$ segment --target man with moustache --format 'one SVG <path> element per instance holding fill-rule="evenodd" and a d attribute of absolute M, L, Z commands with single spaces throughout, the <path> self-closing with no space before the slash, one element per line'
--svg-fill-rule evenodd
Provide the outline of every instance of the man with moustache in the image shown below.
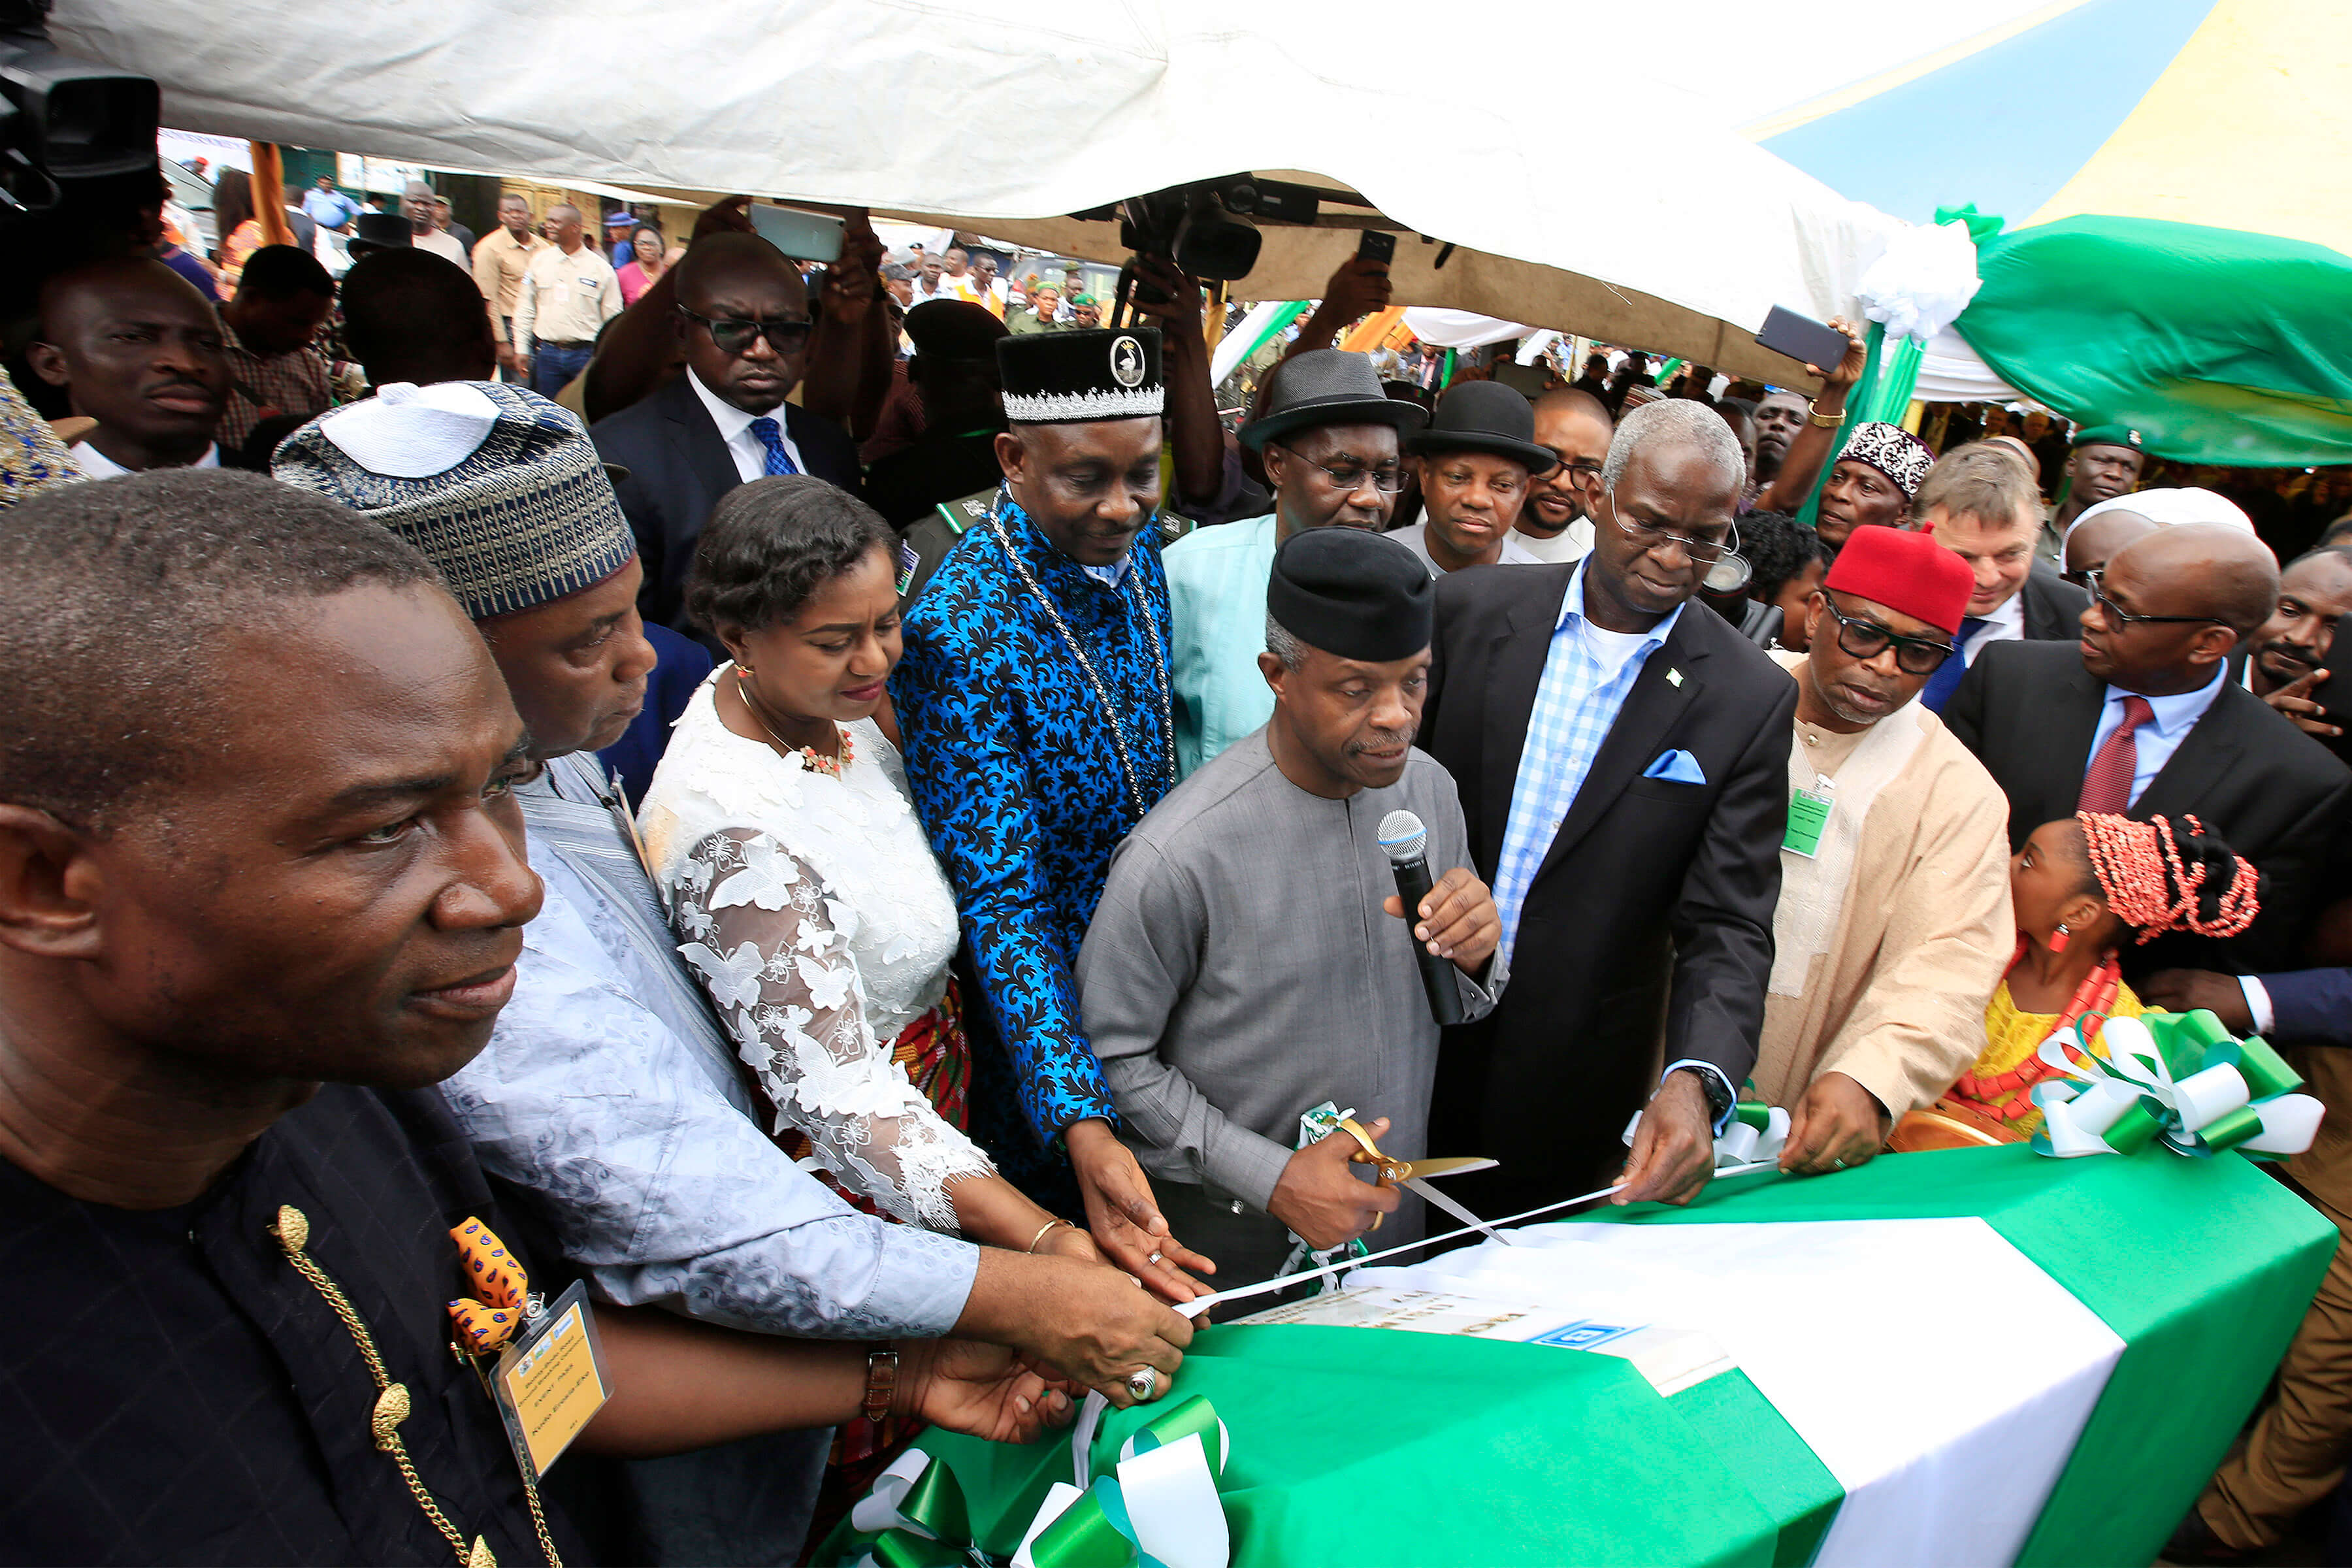
<path fill-rule="evenodd" d="M 212 305 L 184 279 L 157 259 L 138 258 L 98 262 L 60 273 L 45 282 L 39 299 L 39 338 L 26 349 L 26 363 L 44 382 L 67 389 L 71 413 L 97 422 L 69 450 L 85 478 L 102 479 L 156 468 L 219 467 L 215 432 L 230 395 L 231 371 L 222 323 Z"/>
<path fill-rule="evenodd" d="M 955 892 L 987 1027 L 974 1031 L 973 1134 L 1005 1174 L 1041 1202 L 1083 1204 L 1089 1231 L 1112 1262 L 1181 1301 L 1195 1293 L 1181 1270 L 1207 1264 L 1171 1236 L 1141 1169 L 1114 1131 L 1117 1112 L 1079 1013 L 1073 971 L 1115 847 L 1175 782 L 1169 602 L 1158 527 L 1164 384 L 1155 329 L 1007 335 L 995 342 L 1008 429 L 995 437 L 1004 483 L 993 505 L 959 540 L 904 620 L 904 657 L 891 682 L 911 795 Z"/>
<path fill-rule="evenodd" d="M 1916 699 L 1938 668 L 1958 657 L 1951 643 L 1977 584 L 1968 563 L 1925 534 L 1869 526 L 1855 531 L 1807 605 L 1804 655 L 1775 654 L 1798 682 L 1795 740 L 1788 759 L 1791 821 L 1781 846 L 1781 889 L 1774 917 L 1774 955 L 1754 1076 L 1760 1094 L 1792 1113 L 1781 1169 L 1813 1174 L 1869 1161 L 1902 1115 L 1932 1103 L 1983 1048 L 1985 1006 L 2013 953 L 2006 801 L 1987 771 Z"/>
<path fill-rule="evenodd" d="M 2326 706 L 2312 694 L 2329 676 L 2321 667 L 2328 658 L 2343 616 L 2352 611 L 2352 549 L 2337 547 L 2311 551 L 2288 564 L 2281 574 L 2277 609 L 2253 637 L 2244 673 L 2245 687 L 2311 734 L 2331 738 L 2342 735 L 2342 726 L 2332 721 Z"/>
<path fill-rule="evenodd" d="M 1493 884 L 1515 979 L 1494 1014 L 1445 1040 L 1430 1123 L 1435 1147 L 1504 1157 L 1503 1169 L 1459 1177 L 1452 1190 L 1480 1213 L 1508 1214 L 1588 1190 L 1625 1166 L 1624 1201 L 1686 1201 L 1712 1174 L 1712 1142 L 1752 1067 L 1771 959 L 1795 684 L 1724 618 L 1687 602 L 1729 544 L 1745 464 L 1730 430 L 1714 411 L 1683 399 L 1644 405 L 1619 423 L 1594 495 L 1595 550 L 1577 564 L 1454 574 L 1441 580 L 1423 745 L 1458 782 L 1476 870 Z M 1629 1163 L 1619 1138 L 1635 1110 L 1643 1115 Z M 1663 1019 L 1664 1074 L 1656 1075 Z"/>
<path fill-rule="evenodd" d="M 25 1562 L 524 1563 L 580 1555 L 572 1528 L 521 1472 L 446 1303 L 483 1293 L 452 1232 L 475 1226 L 522 1241 L 430 1087 L 476 1056 L 514 987 L 524 926 L 541 908 L 512 790 L 526 763 L 522 729 L 490 657 L 428 562 L 371 521 L 257 475 L 170 472 L 69 488 L 16 508 L 0 539 L 0 637 L 19 679 L 0 700 L 0 1240 L 11 1262 L 0 1336 L 0 1446 L 15 1479 L 0 1500 L 0 1539 Z M 610 1397 L 559 1474 L 577 1479 L 591 1452 L 665 1453 L 785 1426 L 823 1427 L 856 1411 L 866 1373 L 863 1346 L 808 1346 L 608 1308 L 595 1316 Z M 949 1422 L 1005 1437 L 1034 1432 L 1034 1420 L 947 1399 Z M 114 652 L 128 618 L 171 688 L 124 679 Z M 516 1288 L 555 1298 L 566 1277 L 511 1250 Z M 934 1394 L 955 1380 L 950 1352 L 911 1347 Z M 1003 1407 L 1038 1388 L 993 1352 Z"/>
<path fill-rule="evenodd" d="M 1379 531 L 1391 516 L 1402 479 L 1400 440 L 1427 422 L 1424 409 L 1387 397 L 1367 355 L 1324 348 L 1298 353 L 1281 363 L 1263 408 L 1237 435 L 1242 446 L 1259 454 L 1275 496 L 1273 513 L 1193 531 L 1164 551 L 1173 631 L 1171 668 L 1179 776 L 1183 778 L 1265 722 L 1274 697 L 1261 671 L 1267 575 L 1280 543 L 1299 532 L 1332 525 Z"/>
<path fill-rule="evenodd" d="M 1459 384 L 1441 396 L 1429 426 L 1405 443 L 1423 503 L 1424 520 L 1387 535 L 1419 556 L 1433 576 L 1486 564 L 1539 564 L 1541 560 L 1517 541 L 1512 532 L 1527 500 L 1531 478 L 1550 473 L 1559 466 L 1559 457 L 1534 441 L 1534 416 L 1526 397 L 1511 388 L 1489 380 Z"/>
<path fill-rule="evenodd" d="M 1440 1036 L 1420 979 L 1414 943 L 1452 961 L 1465 1017 L 1483 1016 L 1505 982 L 1493 958 L 1499 928 L 1491 893 L 1473 872 L 1459 798 L 1446 772 L 1412 746 L 1424 694 L 1436 587 L 1418 562 L 1371 533 L 1331 526 L 1290 535 L 1277 549 L 1263 595 L 1261 677 L 1275 697 L 1271 718 L 1175 788 L 1120 845 L 1082 950 L 1076 975 L 1084 1016 L 1124 1125 L 1172 1227 L 1213 1257 L 1234 1284 L 1276 1274 L 1298 1240 L 1318 1252 L 1341 1246 L 1396 1214 L 1383 1241 L 1419 1234 L 1419 1205 L 1359 1178 L 1349 1162 L 1363 1147 L 1344 1129 L 1300 1147 L 1301 1116 L 1327 1101 L 1360 1121 L 1385 1154 L 1422 1157 Z M 1382 841 L 1391 812 L 1418 818 L 1437 883 L 1412 914 L 1410 933 Z"/>
<path fill-rule="evenodd" d="M 1841 548 L 1854 528 L 1864 526 L 1902 527 L 1916 496 L 1935 461 L 1935 455 L 1915 437 L 1892 423 L 1872 421 L 1856 426 L 1821 489 L 1815 521 L 1816 531 L 1826 547 Z M 1787 486 L 1776 483 L 1772 491 L 1780 493 Z M 1794 477 L 1784 468 L 1784 479 Z"/>
<path fill-rule="evenodd" d="M 1590 489 L 1598 478 L 1614 427 L 1606 406 L 1596 397 L 1572 387 L 1548 392 L 1536 400 L 1533 410 L 1533 439 L 1557 458 L 1558 466 L 1541 475 L 1530 475 L 1526 500 L 1514 531 L 1513 542 L 1540 561 L 1556 564 L 1579 561 L 1592 548 Z"/>
<path fill-rule="evenodd" d="M 2136 985 L 2152 971 L 2172 966 L 2246 974 L 2286 967 L 2321 897 L 2352 787 L 2352 774 L 2321 745 L 2231 679 L 2230 656 L 2268 621 L 2278 605 L 2278 574 L 2269 550 L 2249 531 L 2192 522 L 2160 529 L 2120 549 L 2094 584 L 2077 643 L 2006 642 L 1989 647 L 1961 680 L 1942 716 L 1954 733 L 1981 759 L 2008 795 L 2013 848 L 2040 824 L 2086 810 L 2147 817 L 2193 813 L 2268 878 L 2260 914 L 2245 932 L 2225 941 L 2175 933 L 2122 950 L 2125 978 Z"/>

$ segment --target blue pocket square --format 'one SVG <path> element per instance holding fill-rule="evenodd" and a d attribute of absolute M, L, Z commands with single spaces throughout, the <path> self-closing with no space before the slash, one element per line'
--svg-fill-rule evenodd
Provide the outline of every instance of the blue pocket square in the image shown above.
<path fill-rule="evenodd" d="M 1683 750 L 1673 750 L 1663 753 L 1645 770 L 1643 778 L 1704 785 L 1706 781 L 1703 771 L 1692 754 Z"/>

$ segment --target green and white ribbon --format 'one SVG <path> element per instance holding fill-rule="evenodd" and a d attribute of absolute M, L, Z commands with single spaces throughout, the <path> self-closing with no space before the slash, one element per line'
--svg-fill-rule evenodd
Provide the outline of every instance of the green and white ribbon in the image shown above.
<path fill-rule="evenodd" d="M 2037 1152 L 2061 1159 L 2106 1153 L 2132 1154 L 2159 1141 L 2179 1154 L 2204 1159 L 2234 1148 L 2252 1155 L 2284 1156 L 2308 1150 L 2324 1112 L 2319 1100 L 2298 1091 L 2304 1081 L 2263 1039 L 2231 1037 L 2210 1010 L 2107 1019 L 2100 1031 L 2107 1059 L 2090 1054 L 2075 1026 L 2057 1031 L 2039 1047 L 2039 1059 L 2063 1075 L 2036 1084 L 2031 1097 L 2045 1119 L 2031 1145 Z"/>
<path fill-rule="evenodd" d="M 1023 1535 L 1013 1568 L 1228 1568 L 1230 1538 L 1219 1493 L 1231 1447 L 1230 1434 L 1207 1398 L 1196 1395 L 1175 1403 L 1131 1436 L 1100 1475 L 1092 1462 L 1092 1440 L 1107 1402 L 1090 1394 L 1073 1434 L 1078 1485 L 1055 1482 Z M 994 1568 L 999 1563 L 973 1545 L 963 1490 L 949 1467 L 915 1448 L 897 1458 L 851 1511 L 851 1528 L 870 1538 L 856 1568 Z"/>

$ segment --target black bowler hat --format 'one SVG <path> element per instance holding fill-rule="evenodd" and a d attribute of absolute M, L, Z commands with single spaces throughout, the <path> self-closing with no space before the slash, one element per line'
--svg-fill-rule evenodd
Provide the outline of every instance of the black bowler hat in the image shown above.
<path fill-rule="evenodd" d="M 414 239 L 413 226 L 407 218 L 400 215 L 366 211 L 359 214 L 354 220 L 354 234 L 347 243 L 347 249 L 355 255 L 381 249 L 412 247 Z"/>
<path fill-rule="evenodd" d="M 1507 385 L 1488 381 L 1464 382 L 1448 390 L 1439 400 L 1429 426 L 1406 443 L 1409 452 L 1424 455 L 1463 451 L 1488 453 L 1522 463 L 1533 476 L 1550 472 L 1559 461 L 1552 450 L 1534 443 L 1532 406 L 1525 396 Z"/>
<path fill-rule="evenodd" d="M 1297 430 L 1325 426 L 1377 423 L 1393 426 L 1402 436 L 1423 427 L 1428 413 L 1416 405 L 1389 399 L 1368 354 L 1328 349 L 1301 353 L 1279 363 L 1261 414 L 1236 432 L 1239 442 L 1253 452 Z"/>
<path fill-rule="evenodd" d="M 1384 663 L 1413 657 L 1432 646 L 1436 582 L 1422 561 L 1402 544 L 1361 529 L 1331 525 L 1296 533 L 1278 547 L 1269 576 L 1266 601 L 1268 616 L 1302 643 L 1341 658 L 1369 663 Z"/>

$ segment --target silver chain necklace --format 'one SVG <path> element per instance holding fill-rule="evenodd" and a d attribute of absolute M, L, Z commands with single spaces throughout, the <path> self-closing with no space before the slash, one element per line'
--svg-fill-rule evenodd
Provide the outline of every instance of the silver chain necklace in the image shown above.
<path fill-rule="evenodd" d="M 1120 764 L 1122 781 L 1139 821 L 1148 810 L 1138 784 L 1136 767 L 1118 713 L 1093 664 L 1055 605 L 1015 550 L 1002 521 L 1002 510 L 1010 495 L 1003 489 L 984 520 L 1030 595 L 1040 605 L 1089 686 L 1109 727 Z M 1166 755 L 1151 783 L 1163 787 L 1171 781 L 1172 747 L 1167 742 L 1172 731 L 1172 705 L 1166 658 L 1149 605 L 1139 603 L 1139 595 L 1116 590 L 1129 611 L 1139 609 L 1152 651 L 1157 679 L 1161 736 Z M 1134 582 L 1141 569 L 1130 562 L 1128 578 Z"/>

